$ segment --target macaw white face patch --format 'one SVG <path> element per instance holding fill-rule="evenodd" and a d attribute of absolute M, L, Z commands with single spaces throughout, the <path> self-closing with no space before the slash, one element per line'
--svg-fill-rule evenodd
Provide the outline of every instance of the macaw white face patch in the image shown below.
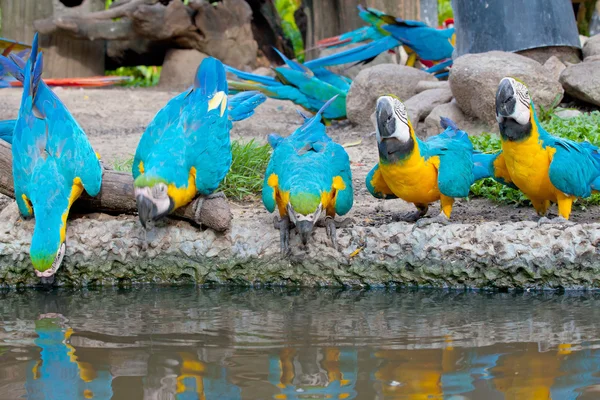
<path fill-rule="evenodd" d="M 36 276 L 40 278 L 45 278 L 53 276 L 57 271 L 61 265 L 66 251 L 66 246 L 64 241 L 60 246 L 57 254 L 50 269 L 48 269 L 42 272 L 35 270 Z"/>
<path fill-rule="evenodd" d="M 297 214 L 289 202 L 287 208 L 288 214 L 291 221 L 295 224 L 302 221 L 307 221 L 311 222 L 313 227 L 320 217 L 322 213 L 322 205 L 321 203 L 313 213 L 305 215 L 298 213 Z"/>
<path fill-rule="evenodd" d="M 156 214 L 161 215 L 168 212 L 171 203 L 168 194 L 168 189 L 166 184 L 162 183 L 159 183 L 151 187 L 135 188 L 134 192 L 136 199 L 139 194 L 148 199 L 156 206 L 157 210 Z"/>
<path fill-rule="evenodd" d="M 514 93 L 516 102 L 514 112 L 511 116 L 515 121 L 521 125 L 525 125 L 529 122 L 530 118 L 530 106 L 531 100 L 529 92 L 527 87 L 523 84 L 519 82 L 512 78 L 504 78 L 509 80 L 513 88 Z"/>
<path fill-rule="evenodd" d="M 392 110 L 395 121 L 393 134 L 386 136 L 386 138 L 395 138 L 402 142 L 406 142 L 410 140 L 410 128 L 408 122 L 408 116 L 405 105 L 399 100 L 391 96 L 381 96 L 377 101 L 377 108 L 386 107 Z M 376 133 L 378 142 L 381 142 L 382 137 L 379 131 L 379 127 L 377 127 Z"/>

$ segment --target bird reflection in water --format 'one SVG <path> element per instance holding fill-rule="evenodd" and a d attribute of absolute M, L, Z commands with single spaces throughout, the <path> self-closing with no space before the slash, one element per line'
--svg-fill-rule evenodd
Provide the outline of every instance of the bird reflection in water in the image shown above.
<path fill-rule="evenodd" d="M 88 363 L 79 361 L 75 348 L 69 343 L 74 330 L 68 327 L 68 321 L 63 315 L 56 313 L 41 314 L 35 322 L 35 331 L 38 336 L 33 342 L 41 349 L 39 359 L 32 361 L 27 371 L 26 384 L 27 398 L 31 400 L 43 399 L 47 400 L 54 399 L 58 400 L 69 399 L 110 399 L 113 395 L 111 386 L 112 376 L 108 370 L 101 370 L 97 371 Z"/>
<path fill-rule="evenodd" d="M 299 351 L 292 348 L 285 348 L 279 351 L 279 354 L 269 356 L 269 381 L 280 390 L 274 397 L 276 399 L 286 399 L 291 400 L 311 398 L 344 399 L 354 399 L 357 395 L 355 388 L 357 376 L 357 351 L 352 349 L 341 349 L 334 347 L 321 348 L 310 348 Z"/>

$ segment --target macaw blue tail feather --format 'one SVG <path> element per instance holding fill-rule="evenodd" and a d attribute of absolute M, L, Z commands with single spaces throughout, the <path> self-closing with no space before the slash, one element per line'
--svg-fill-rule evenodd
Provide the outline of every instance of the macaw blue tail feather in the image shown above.
<path fill-rule="evenodd" d="M 313 124 L 318 123 L 320 123 L 322 116 L 323 113 L 329 106 L 338 96 L 339 95 L 335 95 L 322 106 L 319 110 L 312 118 L 305 120 L 305 121 L 304 125 L 300 128 L 300 131 L 307 131 L 311 128 Z"/>
<path fill-rule="evenodd" d="M 383 38 L 361 46 L 328 56 L 309 61 L 304 64 L 306 67 L 311 69 L 320 67 L 344 64 L 361 61 L 373 58 L 382 53 L 400 45 L 399 41 L 391 36 L 387 36 Z"/>
<path fill-rule="evenodd" d="M 497 157 L 499 153 L 489 154 L 478 152 L 474 152 L 473 157 L 473 162 L 474 164 L 473 169 L 474 179 L 475 181 L 486 178 L 494 177 L 494 170 L 493 163 Z"/>
<path fill-rule="evenodd" d="M 7 120 L 3 121 L 0 121 L 0 139 L 12 144 L 12 139 L 14 128 L 16 124 L 17 120 Z"/>
<path fill-rule="evenodd" d="M 286 64 L 288 66 L 293 69 L 298 71 L 307 73 L 311 73 L 311 71 L 307 68 L 301 64 L 297 62 L 292 60 L 287 57 L 275 47 L 272 48 L 278 53 L 278 54 L 281 58 Z"/>
<path fill-rule="evenodd" d="M 452 130 L 456 131 L 460 130 L 459 129 L 455 122 L 453 121 L 449 118 L 445 117 L 441 117 L 440 120 L 440 124 L 443 129 L 451 128 Z"/>
<path fill-rule="evenodd" d="M 239 78 L 245 80 L 256 82 L 266 85 L 281 85 L 281 83 L 277 81 L 274 77 L 255 74 L 242 71 L 226 65 L 225 67 L 226 71 L 231 73 L 235 75 Z"/>
<path fill-rule="evenodd" d="M 425 72 L 434 74 L 438 72 L 443 70 L 444 68 L 452 66 L 454 60 L 450 59 L 449 59 L 436 64 L 429 68 L 424 70 Z"/>
<path fill-rule="evenodd" d="M 21 110 L 27 110 L 30 106 L 33 113 L 40 118 L 44 118 L 39 108 L 35 107 L 35 100 L 38 88 L 41 81 L 41 77 L 43 68 L 43 55 L 38 52 L 38 34 L 36 33 L 33 40 L 31 54 L 24 69 L 23 92 L 24 94 L 22 98 Z"/>
<path fill-rule="evenodd" d="M 229 99 L 229 117 L 231 121 L 239 121 L 247 118 L 254 114 L 254 111 L 258 105 L 262 104 L 267 98 L 264 94 L 254 91 L 248 91 L 239 93 Z"/>
<path fill-rule="evenodd" d="M 277 146 L 283 139 L 282 137 L 274 133 L 272 133 L 268 135 L 267 140 L 270 145 L 274 150 Z"/>
<path fill-rule="evenodd" d="M 16 58 L 14 54 L 10 54 L 8 57 L 0 56 L 0 77 L 10 74 L 22 83 L 24 80 L 24 74 L 23 69 L 25 65 L 22 59 Z M 23 63 L 22 65 L 18 64 L 18 61 Z"/>
<path fill-rule="evenodd" d="M 199 89 L 203 95 L 211 95 L 220 91 L 228 93 L 228 89 L 225 70 L 223 64 L 218 60 L 212 57 L 208 57 L 202 61 L 199 67 L 198 67 L 194 82 L 194 89 Z"/>

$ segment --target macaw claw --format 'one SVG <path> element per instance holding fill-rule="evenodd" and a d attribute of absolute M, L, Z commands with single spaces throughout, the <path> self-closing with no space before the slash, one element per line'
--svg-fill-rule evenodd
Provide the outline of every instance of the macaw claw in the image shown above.
<path fill-rule="evenodd" d="M 277 222 L 276 221 L 276 226 L 280 231 L 280 240 L 281 254 L 286 257 L 290 252 L 289 239 L 290 241 L 291 222 L 288 216 L 286 216 Z"/>
<path fill-rule="evenodd" d="M 336 225 L 335 221 L 331 216 L 330 218 L 329 216 L 325 218 L 325 226 L 327 235 L 331 241 L 332 242 L 332 246 L 335 250 L 339 250 L 338 249 L 336 234 Z"/>
<path fill-rule="evenodd" d="M 427 208 L 423 209 L 418 209 L 415 211 L 406 213 L 401 215 L 397 215 L 393 217 L 394 222 L 395 221 L 402 221 L 412 223 L 416 222 L 426 215 L 427 212 Z"/>
<path fill-rule="evenodd" d="M 430 218 L 423 218 L 415 222 L 415 226 L 414 224 L 413 230 L 417 228 L 422 228 L 429 225 L 434 224 L 448 225 L 450 222 L 448 218 L 445 214 L 441 213 L 438 216 Z"/>

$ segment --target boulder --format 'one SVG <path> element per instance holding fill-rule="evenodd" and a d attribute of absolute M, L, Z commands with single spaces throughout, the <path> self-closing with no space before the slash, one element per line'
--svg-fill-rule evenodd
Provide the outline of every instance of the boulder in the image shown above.
<path fill-rule="evenodd" d="M 563 109 L 555 112 L 554 114 L 558 117 L 562 119 L 567 119 L 574 118 L 578 117 L 582 115 L 582 112 L 578 110 L 574 109 Z"/>
<path fill-rule="evenodd" d="M 193 83 L 195 74 L 198 67 L 204 58 L 209 56 L 196 50 L 192 49 L 169 49 L 166 54 L 165 59 L 159 81 L 158 88 L 176 91 L 181 91 L 186 89 Z"/>
<path fill-rule="evenodd" d="M 367 68 L 383 64 L 399 64 L 398 55 L 388 52 L 384 52 L 375 57 L 371 62 L 364 64 L 352 65 L 356 63 L 350 63 L 328 67 L 332 72 L 349 77 L 350 79 L 354 79 L 361 71 Z M 357 43 L 355 44 L 350 44 L 341 48 L 322 49 L 319 54 L 318 58 L 320 58 L 364 45 L 364 43 Z"/>
<path fill-rule="evenodd" d="M 556 56 L 551 56 L 543 65 L 551 75 L 550 76 L 557 81 L 558 81 L 562 72 L 566 69 L 566 65 Z"/>
<path fill-rule="evenodd" d="M 424 123 L 420 125 L 417 134 L 420 138 L 425 138 L 436 135 L 442 132 L 443 130 L 440 125 L 440 118 L 443 117 L 449 118 L 456 123 L 459 128 L 465 131 L 470 135 L 478 135 L 485 131 L 497 130 L 497 123 L 493 126 L 487 126 L 482 122 L 469 117 L 464 114 L 456 102 L 454 100 L 449 103 L 439 105 L 433 109 L 425 119 Z"/>
<path fill-rule="evenodd" d="M 595 105 L 600 106 L 600 61 L 593 61 L 572 65 L 566 68 L 560 76 L 560 80 L 565 90 L 570 96 Z"/>
<path fill-rule="evenodd" d="M 411 67 L 408 67 L 395 64 L 382 64 L 362 70 L 354 80 L 347 95 L 347 116 L 350 121 L 356 124 L 363 125 L 371 125 L 370 118 L 375 108 L 377 98 L 383 95 L 392 94 L 404 101 L 417 94 L 416 85 L 421 81 L 436 81 L 437 79 L 432 75 Z"/>
<path fill-rule="evenodd" d="M 435 89 L 450 89 L 449 82 L 447 81 L 432 81 L 426 80 L 428 81 L 422 81 L 418 82 L 416 89 L 418 93 L 422 92 L 426 90 Z"/>
<path fill-rule="evenodd" d="M 415 128 L 416 129 L 419 122 L 424 120 L 436 106 L 450 102 L 452 98 L 452 93 L 449 88 L 443 88 L 441 89 L 432 89 L 421 92 L 410 98 L 404 102 L 410 120 Z"/>
<path fill-rule="evenodd" d="M 548 46 L 546 47 L 541 47 L 518 51 L 517 54 L 530 58 L 543 65 L 550 57 L 558 57 L 562 62 L 576 63 L 581 62 L 581 54 L 579 48 L 566 46 Z"/>
<path fill-rule="evenodd" d="M 583 53 L 584 59 L 591 56 L 600 55 L 600 34 L 597 34 L 597 35 L 590 37 L 586 42 L 582 49 Z"/>
<path fill-rule="evenodd" d="M 592 56 L 590 56 L 585 58 L 584 62 L 589 62 L 600 61 L 600 54 Z"/>
<path fill-rule="evenodd" d="M 547 69 L 537 62 L 529 58 L 517 54 L 497 51 L 487 52 L 488 53 L 468 54 L 460 57 L 455 60 L 449 79 L 452 92 L 461 110 L 467 115 L 479 119 L 489 126 L 495 125 L 495 96 L 498 85 L 502 78 L 509 76 L 519 79 L 527 85 L 536 106 L 550 107 L 558 97 L 562 98 L 564 91 L 559 82 L 551 77 Z"/>
<path fill-rule="evenodd" d="M 252 73 L 257 75 L 266 76 L 275 77 L 275 73 L 272 68 L 262 67 L 258 67 L 260 68 L 255 69 Z"/>

